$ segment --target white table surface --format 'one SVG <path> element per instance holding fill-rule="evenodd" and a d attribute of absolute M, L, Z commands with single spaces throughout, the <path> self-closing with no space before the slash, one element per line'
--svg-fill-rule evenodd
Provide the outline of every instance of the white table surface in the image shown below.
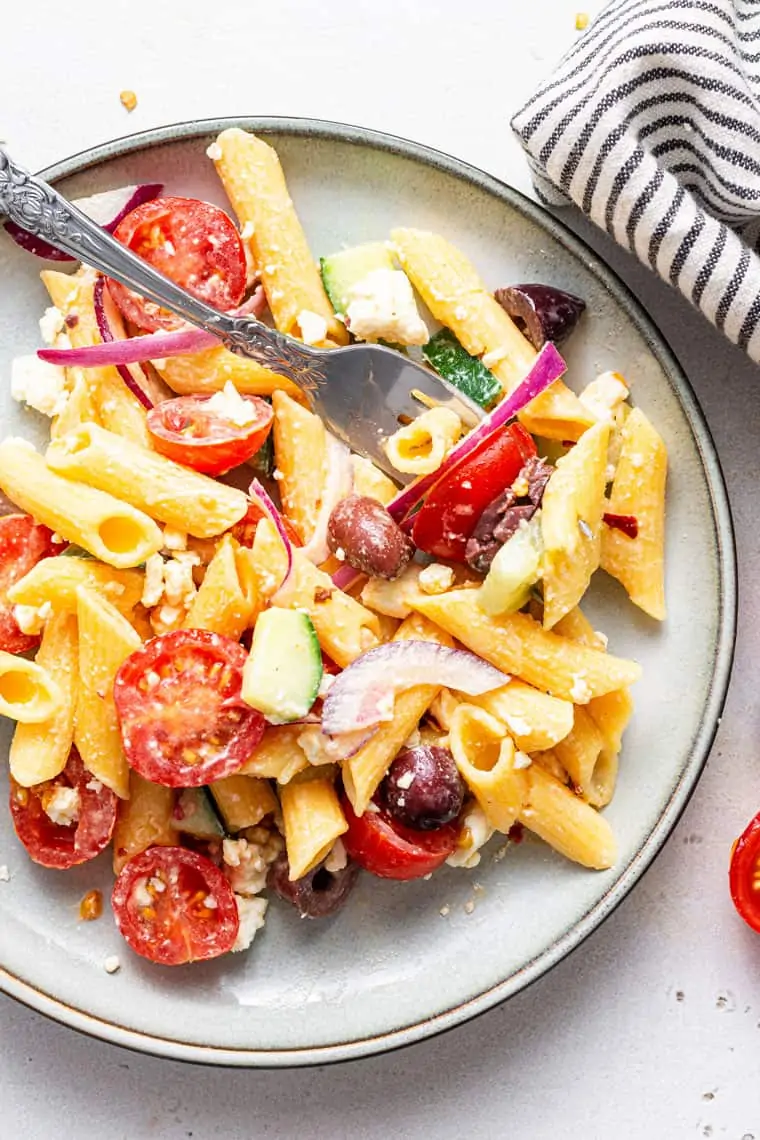
<path fill-rule="evenodd" d="M 407 1137 L 626 1140 L 701 1137 L 760 1140 L 760 941 L 735 918 L 728 896 L 725 872 L 731 840 L 760 805 L 756 656 L 760 543 L 756 498 L 760 413 L 757 372 L 679 299 L 600 235 L 591 240 L 626 279 L 664 330 L 698 392 L 722 457 L 735 514 L 743 586 L 737 665 L 721 731 L 700 787 L 663 853 L 630 898 L 585 944 L 543 980 L 502 1007 L 445 1036 L 387 1056 L 330 1068 L 289 1072 L 223 1071 L 158 1061 L 80 1036 L 0 997 L 0 1140 L 45 1140 L 61 1133 L 83 1140 L 310 1138 Z M 436 0 L 331 0 L 321 3 L 292 0 L 161 3 L 32 0 L 13 4 L 0 34 L 0 134 L 20 160 L 36 168 L 108 138 L 168 122 L 227 114 L 290 114 L 348 121 L 397 133 L 446 150 L 529 192 L 527 173 L 507 125 L 510 114 L 575 37 L 575 11 L 599 7 L 589 0 Z M 139 107 L 129 116 L 118 101 L 123 87 L 137 92 Z M 585 234 L 583 221 L 567 218 Z"/>

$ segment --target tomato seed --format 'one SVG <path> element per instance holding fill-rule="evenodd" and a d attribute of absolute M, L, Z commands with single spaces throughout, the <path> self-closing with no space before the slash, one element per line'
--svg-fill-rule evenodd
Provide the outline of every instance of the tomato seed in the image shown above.
<path fill-rule="evenodd" d="M 81 921 L 93 921 L 97 919 L 101 916 L 103 908 L 103 900 L 101 890 L 94 889 L 86 893 L 80 903 L 79 912 Z"/>

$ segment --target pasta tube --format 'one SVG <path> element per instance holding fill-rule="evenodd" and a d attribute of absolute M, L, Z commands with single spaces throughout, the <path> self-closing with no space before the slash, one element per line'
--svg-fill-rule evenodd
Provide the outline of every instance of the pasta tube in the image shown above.
<path fill-rule="evenodd" d="M 309 762 L 305 753 L 299 744 L 298 739 L 304 729 L 302 725 L 267 726 L 261 741 L 254 752 L 240 770 L 240 774 L 275 779 L 282 784 L 288 783 L 294 776 L 308 767 Z"/>
<path fill-rule="evenodd" d="M 54 612 L 77 612 L 77 589 L 82 586 L 97 590 L 123 613 L 129 614 L 140 601 L 143 588 L 143 575 L 135 570 L 117 570 L 97 560 L 71 556 L 62 557 L 58 556 L 41 560 L 22 578 L 7 591 L 10 604 L 31 606 L 37 608 L 49 602 Z"/>
<path fill-rule="evenodd" d="M 128 799 L 120 801 L 113 837 L 113 873 L 118 874 L 129 859 L 153 846 L 172 846 L 178 843 L 178 834 L 173 824 L 174 790 L 148 781 L 130 769 L 129 776 Z"/>
<path fill-rule="evenodd" d="M 39 724 L 49 721 L 58 714 L 64 703 L 64 694 L 49 670 L 34 662 L 0 649 L 0 715 L 13 719 L 22 724 Z"/>
<path fill-rule="evenodd" d="M 300 402 L 304 402 L 304 395 L 294 382 L 266 368 L 250 358 L 239 356 L 220 346 L 189 355 L 172 357 L 154 364 L 163 381 L 177 394 L 210 394 L 222 390 L 228 382 L 232 383 L 239 393 L 264 397 L 271 396 L 275 390 L 284 390 Z"/>
<path fill-rule="evenodd" d="M 35 724 L 18 724 L 11 744 L 9 758 L 11 774 L 17 783 L 26 788 L 56 778 L 66 766 L 73 741 L 74 719 L 78 685 L 78 646 L 76 618 L 70 614 L 54 614 L 46 623 L 35 663 L 55 678 L 62 698 L 49 719 Z"/>
<path fill-rule="evenodd" d="M 325 428 L 320 418 L 298 404 L 284 392 L 275 392 L 272 398 L 272 407 L 274 412 L 273 437 L 279 489 L 284 511 L 295 527 L 302 540 L 307 543 L 315 531 L 326 480 L 327 445 Z"/>
<path fill-rule="evenodd" d="M 606 819 L 537 764 L 533 763 L 526 771 L 528 790 L 527 800 L 520 813 L 519 820 L 530 830 L 542 838 L 565 857 L 592 869 L 607 869 L 613 865 L 617 856 L 616 842 L 610 826 Z"/>
<path fill-rule="evenodd" d="M 424 412 L 407 425 L 400 428 L 386 441 L 386 452 L 393 467 L 401 472 L 417 475 L 427 474 L 438 469 L 446 455 L 462 434 L 462 422 L 457 414 L 445 407 L 437 407 Z"/>
<path fill-rule="evenodd" d="M 305 875 L 323 860 L 331 849 L 336 839 L 348 829 L 332 779 L 312 779 L 301 782 L 294 780 L 281 789 L 280 794 L 287 854 L 290 870 L 289 878 L 293 881 Z"/>
<path fill-rule="evenodd" d="M 161 455 L 143 448 L 97 426 L 85 424 L 75 432 L 50 443 L 45 460 L 53 470 L 70 479 L 78 479 L 101 492 L 107 492 L 171 527 L 199 538 L 211 538 L 230 528 L 246 514 L 248 504 L 244 493 L 184 467 Z"/>
<path fill-rule="evenodd" d="M 207 569 L 202 583 L 194 597 L 184 622 L 184 629 L 204 629 L 224 635 L 237 641 L 248 626 L 252 624 L 259 608 L 259 600 L 252 551 L 239 546 L 231 536 L 226 535 L 220 543 Z"/>
<path fill-rule="evenodd" d="M 503 833 L 509 832 L 527 798 L 528 788 L 524 769 L 516 766 L 519 755 L 503 724 L 482 709 L 473 705 L 459 704 L 452 717 L 449 737 L 451 751 L 460 773 L 481 807 L 490 825 Z"/>
<path fill-rule="evenodd" d="M 65 478 L 50 470 L 43 459 L 27 441 L 9 436 L 0 443 L 0 487 L 14 504 L 69 541 L 77 544 L 102 561 L 119 569 L 138 566 L 161 548 L 163 539 L 160 530 L 152 519 L 132 506 L 94 487 Z"/>
<path fill-rule="evenodd" d="M 525 752 L 539 751 L 553 748 L 557 743 L 567 737 L 573 726 L 573 706 L 570 702 L 550 696 L 520 681 L 511 681 L 508 685 L 477 697 L 467 697 L 467 701 L 484 709 L 503 723 L 519 749 Z"/>
<path fill-rule="evenodd" d="M 209 788 L 220 811 L 228 830 L 235 832 L 258 825 L 264 817 L 275 812 L 278 806 L 276 798 L 267 780 L 237 773 L 210 783 Z"/>

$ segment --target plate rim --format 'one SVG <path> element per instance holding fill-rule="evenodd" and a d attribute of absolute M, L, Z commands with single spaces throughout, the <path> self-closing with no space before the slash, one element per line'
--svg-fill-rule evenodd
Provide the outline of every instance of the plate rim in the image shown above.
<path fill-rule="evenodd" d="M 589 245 L 549 211 L 513 187 L 473 165 L 427 145 L 375 129 L 329 120 L 290 116 L 225 116 L 167 124 L 122 136 L 85 149 L 46 167 L 39 175 L 51 182 L 75 175 L 107 161 L 158 146 L 214 134 L 233 126 L 261 133 L 336 140 L 396 154 L 440 170 L 490 193 L 543 229 L 589 268 L 622 307 L 668 376 L 683 407 L 705 471 L 714 523 L 718 566 L 718 629 L 714 668 L 702 718 L 688 762 L 658 820 L 613 885 L 571 928 L 509 978 L 452 1008 L 392 1031 L 332 1045 L 269 1050 L 191 1044 L 121 1026 L 68 1004 L 22 980 L 0 966 L 0 990 L 31 1009 L 95 1039 L 164 1059 L 227 1067 L 283 1068 L 312 1066 L 358 1059 L 404 1047 L 448 1031 L 496 1006 L 539 979 L 585 941 L 628 895 L 657 857 L 688 804 L 707 762 L 720 722 L 729 687 L 736 642 L 737 608 L 737 560 L 734 527 L 726 484 L 714 439 L 690 382 L 658 326 L 626 284 Z"/>

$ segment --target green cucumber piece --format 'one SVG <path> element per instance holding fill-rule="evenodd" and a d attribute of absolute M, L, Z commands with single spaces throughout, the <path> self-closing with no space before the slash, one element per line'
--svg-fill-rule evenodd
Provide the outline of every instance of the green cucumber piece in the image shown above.
<path fill-rule="evenodd" d="M 523 607 L 530 598 L 532 588 L 541 576 L 542 545 L 539 519 L 537 514 L 525 525 L 521 526 L 497 553 L 478 595 L 478 606 L 492 617 L 515 612 Z"/>
<path fill-rule="evenodd" d="M 310 617 L 302 611 L 282 609 L 274 607 L 260 614 L 255 625 L 251 649 L 243 673 L 242 696 L 245 702 L 262 713 L 270 723 L 284 724 L 301 719 L 309 712 L 317 697 L 323 673 L 323 665 L 320 644 Z"/>
<path fill-rule="evenodd" d="M 485 408 L 489 407 L 503 392 L 502 386 L 495 376 L 485 367 L 479 359 L 470 355 L 450 330 L 443 328 L 432 337 L 422 349 L 423 356 L 436 372 L 476 403 Z"/>
<path fill-rule="evenodd" d="M 336 314 L 345 315 L 350 299 L 350 294 L 353 287 L 370 273 L 379 269 L 394 269 L 393 258 L 383 242 L 373 242 L 347 249 L 320 260 L 320 266 L 323 285 Z"/>
<path fill-rule="evenodd" d="M 224 837 L 225 831 L 219 819 L 212 800 L 204 787 L 184 789 L 180 792 L 177 802 L 173 821 L 178 830 L 199 839 L 218 839 Z"/>

